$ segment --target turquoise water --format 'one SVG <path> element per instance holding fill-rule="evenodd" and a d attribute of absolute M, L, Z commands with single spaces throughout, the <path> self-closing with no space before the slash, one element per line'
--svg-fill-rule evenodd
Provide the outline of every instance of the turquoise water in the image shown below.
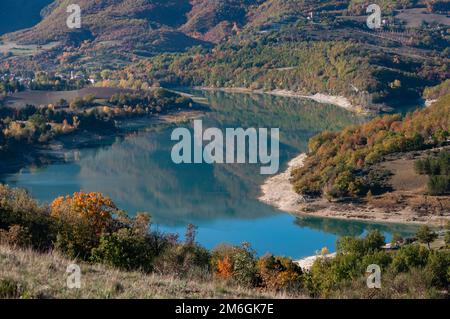
<path fill-rule="evenodd" d="M 259 188 L 265 177 L 259 174 L 259 166 L 246 164 L 189 164 L 175 165 L 170 158 L 171 149 L 175 142 L 171 141 L 170 135 L 175 126 L 156 127 L 152 126 L 113 140 L 110 145 L 99 147 L 66 151 L 64 159 L 46 166 L 24 168 L 19 173 L 6 176 L 2 180 L 10 185 L 27 188 L 41 202 L 49 202 L 59 195 L 68 194 L 81 190 L 102 192 L 112 198 L 118 206 L 132 214 L 145 211 L 152 215 L 154 229 L 178 233 L 183 238 L 187 223 L 198 226 L 198 242 L 210 249 L 223 242 L 237 244 L 248 241 L 259 254 L 267 252 L 298 258 L 312 254 L 323 247 L 333 250 L 338 235 L 361 235 L 373 228 L 381 229 L 388 236 L 394 232 L 407 234 L 413 231 L 409 226 L 385 225 L 351 221 L 342 221 L 308 217 L 298 218 L 282 212 L 258 201 Z M 289 159 L 306 150 L 308 138 L 323 130 L 334 130 L 366 120 L 337 107 L 318 104 L 312 101 L 270 96 L 203 92 L 194 92 L 206 98 L 212 110 L 203 117 L 203 125 L 207 127 L 280 128 L 280 161 L 282 170 Z M 185 123 L 186 128 L 192 129 L 192 123 Z"/>

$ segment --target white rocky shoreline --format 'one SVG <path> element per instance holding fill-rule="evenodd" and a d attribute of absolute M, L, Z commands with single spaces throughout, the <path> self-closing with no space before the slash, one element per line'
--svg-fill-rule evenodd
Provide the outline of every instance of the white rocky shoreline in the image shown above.
<path fill-rule="evenodd" d="M 363 108 L 359 106 L 353 105 L 349 99 L 343 96 L 338 96 L 321 93 L 317 93 L 313 95 L 305 95 L 294 91 L 278 89 L 269 91 L 265 91 L 261 89 L 257 90 L 242 87 L 228 88 L 198 87 L 194 87 L 194 89 L 209 91 L 219 91 L 231 93 L 263 94 L 267 94 L 277 96 L 297 98 L 310 99 L 322 104 L 328 104 L 337 106 L 354 112 L 363 113 L 367 112 Z"/>

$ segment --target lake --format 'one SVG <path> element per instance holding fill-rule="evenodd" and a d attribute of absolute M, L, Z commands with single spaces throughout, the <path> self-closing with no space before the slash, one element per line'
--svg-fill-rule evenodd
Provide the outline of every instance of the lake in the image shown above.
<path fill-rule="evenodd" d="M 43 202 L 48 202 L 60 195 L 70 194 L 80 190 L 101 192 L 111 197 L 119 207 L 133 214 L 137 212 L 148 212 L 152 215 L 153 229 L 177 233 L 183 238 L 187 223 L 192 223 L 198 227 L 198 242 L 208 248 L 224 243 L 238 244 L 248 241 L 260 256 L 266 252 L 298 258 L 311 255 L 324 246 L 333 252 L 337 237 L 347 235 L 359 236 L 376 227 L 384 232 L 388 238 L 395 232 L 405 236 L 415 231 L 413 226 L 293 216 L 257 201 L 260 186 L 267 177 L 259 174 L 259 164 L 174 164 L 171 159 L 171 149 L 176 142 L 171 141 L 171 133 L 176 126 L 151 126 L 139 121 L 133 125 L 141 128 L 121 138 L 115 138 L 107 145 L 92 148 L 69 150 L 63 156 L 64 160 L 44 166 L 23 168 L 19 173 L 4 176 L 2 181 L 13 186 L 27 188 L 33 196 Z M 234 128 L 280 128 L 280 161 L 282 170 L 289 160 L 307 149 L 308 139 L 320 131 L 337 130 L 349 125 L 363 122 L 368 120 L 338 107 L 320 104 L 307 100 L 264 95 L 235 94 L 220 92 L 193 91 L 195 95 L 206 98 L 211 109 L 203 118 L 203 127 Z M 191 122 L 182 125 L 192 130 Z"/>

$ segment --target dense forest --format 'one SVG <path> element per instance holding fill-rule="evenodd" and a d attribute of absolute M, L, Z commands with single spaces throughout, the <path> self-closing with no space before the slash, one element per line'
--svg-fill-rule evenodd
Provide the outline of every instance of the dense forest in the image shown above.
<path fill-rule="evenodd" d="M 414 100 L 420 98 L 425 87 L 437 84 L 448 75 L 445 67 L 438 63 L 418 63 L 410 59 L 367 50 L 362 46 L 351 42 L 341 41 L 322 42 L 278 43 L 275 38 L 268 38 L 241 45 L 229 44 L 220 45 L 213 50 L 195 48 L 183 54 L 167 54 L 139 62 L 112 76 L 105 85 L 115 85 L 120 84 L 132 87 L 140 86 L 143 82 L 159 86 L 201 86 L 217 88 L 226 87 L 270 91 L 275 89 L 292 91 L 304 94 L 327 93 L 333 95 L 342 95 L 348 97 L 354 104 L 369 108 L 377 104 L 387 103 L 391 104 Z"/>

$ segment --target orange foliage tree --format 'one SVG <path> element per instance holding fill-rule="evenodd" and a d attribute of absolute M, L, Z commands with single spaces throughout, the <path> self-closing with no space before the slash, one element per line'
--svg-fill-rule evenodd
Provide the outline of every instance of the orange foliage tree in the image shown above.
<path fill-rule="evenodd" d="M 58 232 L 55 247 L 64 253 L 74 258 L 80 258 L 85 260 L 89 260 L 93 248 L 97 247 L 102 234 L 112 230 L 114 223 L 113 214 L 120 213 L 115 204 L 107 197 L 100 193 L 91 193 L 77 192 L 71 196 L 59 197 L 54 200 L 51 205 L 51 216 L 56 219 L 58 227 Z"/>
<path fill-rule="evenodd" d="M 219 278 L 227 280 L 232 278 L 233 272 L 233 266 L 231 262 L 230 258 L 227 254 L 223 259 L 218 260 L 217 265 L 217 275 Z"/>
<path fill-rule="evenodd" d="M 99 235 L 109 226 L 110 226 L 113 220 L 113 214 L 117 213 L 118 209 L 112 200 L 100 193 L 90 192 L 92 193 L 79 192 L 75 192 L 72 197 L 68 195 L 59 197 L 54 200 L 51 205 L 51 216 L 63 220 L 76 220 L 85 222 L 92 226 L 96 234 Z"/>

